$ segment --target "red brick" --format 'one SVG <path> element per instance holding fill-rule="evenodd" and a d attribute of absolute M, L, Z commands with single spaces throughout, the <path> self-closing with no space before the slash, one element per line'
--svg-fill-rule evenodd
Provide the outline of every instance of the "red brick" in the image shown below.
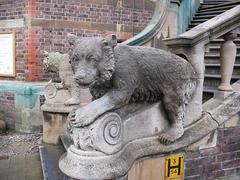
<path fill-rule="evenodd" d="M 205 165 L 212 164 L 216 162 L 216 157 L 214 156 L 207 156 L 203 157 L 196 158 L 189 160 L 190 159 L 186 160 L 185 161 L 185 167 L 188 168 L 195 168 L 193 167 L 197 168 L 199 166 Z"/>
<path fill-rule="evenodd" d="M 40 70 L 42 68 L 39 66 L 34 66 L 36 65 L 32 66 L 28 66 L 30 70 Z"/>
<path fill-rule="evenodd" d="M 240 150 L 240 143 L 236 143 L 238 144 L 227 144 L 222 147 L 221 150 L 223 153 L 236 151 Z"/>
<path fill-rule="evenodd" d="M 237 153 L 235 152 L 227 152 L 229 153 L 225 153 L 217 155 L 217 161 L 221 162 L 229 160 L 232 160 L 236 158 L 237 157 Z"/>
<path fill-rule="evenodd" d="M 195 151 L 187 151 L 185 155 L 185 159 L 192 159 L 201 157 L 201 155 L 199 151 L 197 150 Z"/>
<path fill-rule="evenodd" d="M 27 58 L 31 59 L 36 57 L 36 54 L 24 54 L 24 57 Z"/>
<path fill-rule="evenodd" d="M 225 169 L 229 168 L 238 167 L 240 166 L 240 159 L 236 159 L 234 160 L 230 160 L 222 163 L 222 168 Z"/>
<path fill-rule="evenodd" d="M 202 167 L 201 165 L 201 167 L 193 168 L 185 168 L 185 174 L 184 172 L 185 177 L 192 176 L 197 176 L 201 175 L 203 170 Z"/>
<path fill-rule="evenodd" d="M 219 153 L 220 153 L 220 148 L 217 146 L 215 147 L 204 149 L 201 150 L 200 153 L 202 156 L 215 155 Z"/>

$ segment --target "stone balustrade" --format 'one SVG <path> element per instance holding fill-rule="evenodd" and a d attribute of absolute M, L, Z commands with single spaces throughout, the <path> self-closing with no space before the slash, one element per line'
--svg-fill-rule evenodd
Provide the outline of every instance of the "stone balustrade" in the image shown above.
<path fill-rule="evenodd" d="M 221 83 L 218 88 L 219 90 L 226 91 L 232 91 L 232 87 L 230 84 L 232 74 L 235 62 L 237 50 L 237 47 L 233 41 L 237 36 L 237 34 L 233 32 L 232 32 L 225 34 L 223 37 L 224 41 L 220 49 L 220 55 L 221 73 Z"/>
<path fill-rule="evenodd" d="M 199 82 L 197 92 L 188 111 L 188 117 L 200 117 L 202 110 L 202 98 L 204 75 L 205 70 L 204 59 L 204 54 L 206 46 L 210 41 L 220 37 L 224 37 L 224 41 L 221 47 L 221 73 L 222 81 L 219 86 L 219 90 L 228 91 L 232 89 L 230 84 L 234 63 L 236 56 L 236 46 L 233 42 L 236 36 L 239 32 L 240 22 L 240 5 L 235 7 L 205 22 L 201 24 L 182 34 L 175 38 L 169 38 L 164 40 L 170 51 L 183 57 L 187 59 L 194 67 L 197 71 L 199 79 Z M 193 122 L 197 119 L 188 119 L 188 124 Z M 195 116 L 191 116 L 192 113 Z"/>

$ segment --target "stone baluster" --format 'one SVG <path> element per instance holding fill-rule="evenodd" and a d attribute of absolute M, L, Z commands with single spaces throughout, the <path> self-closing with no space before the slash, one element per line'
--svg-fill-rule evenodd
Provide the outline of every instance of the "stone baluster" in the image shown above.
<path fill-rule="evenodd" d="M 232 32 L 228 33 L 223 36 L 224 42 L 221 46 L 220 51 L 220 61 L 221 69 L 220 67 L 221 79 L 221 83 L 218 88 L 219 90 L 226 91 L 230 91 L 232 90 L 232 86 L 230 84 L 231 79 L 235 61 L 236 57 L 237 48 L 234 42 L 233 41 L 237 36 L 237 34 L 235 33 L 230 33 Z"/>

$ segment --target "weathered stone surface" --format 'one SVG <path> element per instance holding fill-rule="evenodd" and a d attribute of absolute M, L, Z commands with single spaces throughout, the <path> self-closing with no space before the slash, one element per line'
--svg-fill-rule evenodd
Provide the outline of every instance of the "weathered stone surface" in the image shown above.
<path fill-rule="evenodd" d="M 136 139 L 154 136 L 158 136 L 164 130 L 169 128 L 169 123 L 163 109 L 162 105 L 158 103 L 152 104 L 147 104 L 141 105 L 143 104 L 131 104 L 121 109 L 114 112 L 107 113 L 100 117 L 92 124 L 86 127 L 82 128 L 74 128 L 70 122 L 69 125 L 70 136 L 75 146 L 83 150 L 88 150 L 89 152 L 98 151 L 102 152 L 106 154 L 112 154 L 117 152 L 123 148 L 126 144 Z"/>
<path fill-rule="evenodd" d="M 237 47 L 233 40 L 237 38 L 237 34 L 235 33 L 228 33 L 223 36 L 224 40 L 224 43 L 221 45 L 220 54 L 221 74 L 221 83 L 218 87 L 219 90 L 228 91 L 232 91 L 232 88 L 230 84 L 231 79 L 235 62 L 237 51 Z"/>
<path fill-rule="evenodd" d="M 65 155 L 62 156 L 59 163 L 60 169 L 69 176 L 79 179 L 107 179 L 120 178 L 126 174 L 136 159 L 157 154 L 168 153 L 183 148 L 185 148 L 203 138 L 240 111 L 240 94 L 236 92 L 230 94 L 217 106 L 212 106 L 211 110 L 204 113 L 200 120 L 196 121 L 190 125 L 184 127 L 185 114 L 187 106 L 193 96 L 202 97 L 198 94 L 203 86 L 197 86 L 197 83 L 202 83 L 203 69 L 202 64 L 197 62 L 198 52 L 197 47 L 204 45 L 194 47 L 196 52 L 190 55 L 193 65 L 183 59 L 170 53 L 152 48 L 140 47 L 131 47 L 123 45 L 117 45 L 115 36 L 109 39 L 95 38 L 85 38 L 79 39 L 74 36 L 70 36 L 69 42 L 73 46 L 70 58 L 74 73 L 75 82 L 81 86 L 89 87 L 92 94 L 95 100 L 85 106 L 79 108 L 70 112 L 68 119 L 68 129 L 72 144 Z M 197 95 L 194 93 L 197 88 Z"/>
<path fill-rule="evenodd" d="M 58 73 L 61 80 L 61 84 L 54 84 L 50 83 L 46 86 L 45 91 L 46 100 L 48 101 L 49 100 L 54 99 L 54 101 L 62 101 L 63 98 L 67 100 L 63 103 L 66 105 L 76 105 L 80 104 L 80 88 L 74 81 L 73 75 L 73 71 L 70 62 L 69 55 L 67 54 L 61 54 L 57 52 L 56 53 L 52 53 L 44 52 L 45 58 L 43 59 L 44 69 L 45 70 L 50 72 L 54 72 Z M 58 97 L 56 97 L 57 93 L 57 91 L 62 89 L 66 89 L 69 90 L 71 96 L 67 99 L 65 97 L 69 95 L 64 93 L 63 93 Z"/>
<path fill-rule="evenodd" d="M 3 133 L 7 132 L 6 131 L 6 122 L 2 120 L 0 120 L 0 134 Z"/>
<path fill-rule="evenodd" d="M 67 119 L 67 113 L 58 113 L 44 112 L 43 114 L 44 118 L 43 127 L 43 141 L 46 143 L 56 144 L 59 143 L 59 136 L 61 135 L 65 135 L 66 133 L 67 127 L 66 123 Z"/>
<path fill-rule="evenodd" d="M 19 28 L 23 28 L 24 26 L 24 20 L 23 18 L 21 19 L 14 19 L 4 20 L 0 20 L 0 29 L 4 29 Z"/>
<path fill-rule="evenodd" d="M 167 144 L 173 142 L 182 136 L 183 132 L 183 127 L 186 110 L 186 106 L 194 95 L 197 85 L 198 79 L 192 65 L 180 57 L 165 51 L 153 48 L 136 46 L 132 47 L 124 45 L 117 45 L 116 36 L 108 39 L 96 38 L 85 38 L 79 39 L 73 35 L 70 38 L 70 44 L 73 45 L 71 56 L 71 63 L 74 71 L 75 81 L 81 86 L 85 86 L 90 88 L 91 93 L 96 100 L 83 107 L 78 109 L 71 114 L 70 121 L 71 125 L 75 128 L 87 126 L 91 124 L 100 116 L 106 112 L 114 110 L 125 106 L 131 102 L 155 102 L 162 101 L 165 110 L 171 123 L 170 128 L 160 134 L 160 138 L 161 142 Z"/>
<path fill-rule="evenodd" d="M 75 81 L 81 86 L 89 87 L 91 93 L 96 100 L 76 110 L 72 111 L 69 116 L 68 130 L 73 144 L 69 149 L 66 157 L 60 160 L 60 167 L 63 172 L 74 178 L 92 179 L 96 178 L 105 179 L 109 179 L 123 176 L 137 158 L 157 153 L 161 153 L 187 146 L 192 140 L 196 141 L 199 136 L 203 137 L 208 129 L 203 127 L 207 121 L 209 128 L 218 126 L 215 121 L 208 121 L 211 116 L 205 116 L 202 121 L 198 123 L 200 129 L 204 129 L 203 133 L 191 127 L 186 136 L 183 128 L 186 110 L 186 106 L 194 95 L 198 80 L 193 66 L 185 60 L 175 55 L 165 51 L 157 49 L 144 47 L 131 47 L 117 44 L 115 35 L 108 39 L 96 38 L 85 38 L 79 39 L 71 35 L 68 40 L 73 47 L 71 53 L 71 64 L 73 68 Z M 167 145 L 181 138 L 182 136 L 188 139 L 173 145 Z M 197 134 L 196 138 L 190 139 Z"/>
<path fill-rule="evenodd" d="M 229 98 L 225 100 L 222 106 L 212 109 L 211 113 L 205 113 L 201 119 L 190 126 L 186 127 L 184 135 L 178 140 L 174 143 L 169 145 L 164 145 L 159 142 L 157 136 L 143 138 L 134 140 L 126 144 L 120 151 L 116 153 L 111 155 L 107 155 L 103 153 L 96 151 L 88 152 L 90 151 L 83 151 L 78 149 L 73 145 L 69 148 L 67 153 L 61 157 L 59 164 L 62 171 L 72 177 L 79 179 L 92 179 L 96 178 L 109 179 L 124 176 L 132 165 L 135 160 L 145 156 L 149 156 L 157 154 L 161 154 L 170 152 L 187 147 L 192 144 L 198 141 L 219 127 L 219 122 L 212 118 L 213 115 L 221 117 L 221 123 L 225 122 L 232 116 L 236 115 L 240 111 L 240 107 L 236 108 L 231 108 L 235 106 L 237 100 L 240 105 L 240 94 L 233 93 Z M 228 116 L 222 117 L 222 112 L 228 111 Z"/>

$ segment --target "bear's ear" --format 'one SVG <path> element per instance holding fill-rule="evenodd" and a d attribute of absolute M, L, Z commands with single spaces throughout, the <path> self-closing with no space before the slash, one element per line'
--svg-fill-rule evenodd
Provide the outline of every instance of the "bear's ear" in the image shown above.
<path fill-rule="evenodd" d="M 103 39 L 103 44 L 109 46 L 113 48 L 116 46 L 117 46 L 117 39 L 116 35 L 112 35 L 110 36 L 109 36 L 105 39 Z"/>
<path fill-rule="evenodd" d="M 76 35 L 68 33 L 67 35 L 67 39 L 70 45 L 74 45 L 78 39 L 78 37 Z"/>

